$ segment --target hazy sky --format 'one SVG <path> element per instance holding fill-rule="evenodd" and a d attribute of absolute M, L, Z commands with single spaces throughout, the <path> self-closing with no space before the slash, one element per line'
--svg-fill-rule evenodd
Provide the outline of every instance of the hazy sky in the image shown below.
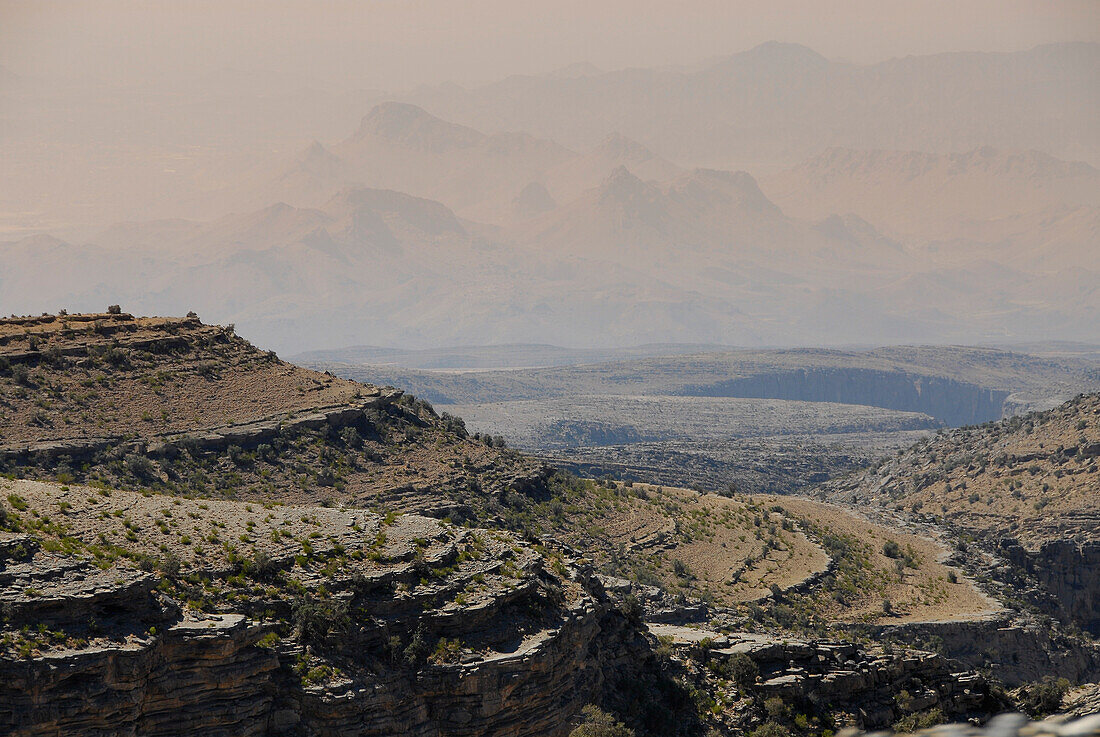
<path fill-rule="evenodd" d="M 1054 41 L 1100 41 L 1100 0 L 684 0 L 657 2 L 642 0 L 208 0 L 72 0 L 0 0 L 0 64 L 19 75 L 93 77 L 125 83 L 187 80 L 225 68 L 292 75 L 294 80 L 336 89 L 363 86 L 394 90 L 422 83 L 490 81 L 510 74 L 543 72 L 580 60 L 606 69 L 691 62 L 752 47 L 769 39 L 803 43 L 830 57 L 866 61 L 911 54 L 959 50 L 1016 50 Z"/>

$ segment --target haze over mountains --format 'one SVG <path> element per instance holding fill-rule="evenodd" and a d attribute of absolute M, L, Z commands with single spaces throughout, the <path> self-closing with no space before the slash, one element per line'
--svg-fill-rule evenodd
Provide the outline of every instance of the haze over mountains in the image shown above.
<path fill-rule="evenodd" d="M 830 60 L 802 45 L 772 42 L 689 69 L 636 69 L 572 76 L 516 76 L 471 91 L 447 84 L 417 92 L 410 99 L 440 116 L 476 127 L 526 130 L 573 147 L 591 146 L 612 129 L 639 140 L 664 156 L 696 166 L 741 166 L 779 162 L 791 164 L 835 146 L 932 151 L 963 151 L 986 145 L 1016 150 L 1038 148 L 1060 157 L 1096 162 L 1100 151 L 1095 130 L 1100 108 L 1100 94 L 1094 82 L 1100 69 L 1100 48 L 1095 44 L 1054 44 L 1014 53 L 955 53 L 905 57 L 867 65 Z"/>
<path fill-rule="evenodd" d="M 541 342 L 592 348 L 659 342 L 766 345 L 1100 339 L 1100 170 L 1100 99 L 1094 83 L 1100 68 L 1100 45 L 1062 44 L 1009 54 L 948 54 L 861 65 L 829 61 L 805 47 L 773 43 L 695 68 L 602 72 L 587 68 L 534 77 L 515 77 L 471 91 L 449 85 L 366 106 L 361 121 L 333 143 L 313 142 L 198 192 L 151 188 L 149 212 L 190 218 L 136 219 L 73 238 L 38 234 L 1 243 L 0 312 L 88 309 L 119 300 L 136 313 L 197 312 L 284 352 L 362 343 L 418 348 L 446 345 Z M 62 235 L 92 225 L 61 207 Z M 322 135 L 334 126 L 320 105 L 316 127 Z"/>

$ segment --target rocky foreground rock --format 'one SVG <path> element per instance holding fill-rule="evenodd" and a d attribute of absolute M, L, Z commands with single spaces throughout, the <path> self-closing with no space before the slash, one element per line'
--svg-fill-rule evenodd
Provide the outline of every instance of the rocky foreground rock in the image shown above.
<path fill-rule="evenodd" d="M 408 735 L 557 734 L 566 732 L 570 719 L 608 683 L 645 667 L 645 640 L 629 628 L 574 561 L 548 558 L 506 534 L 472 530 L 413 515 L 379 515 L 360 510 L 249 505 L 15 482 L 6 485 L 4 560 L 0 578 L 3 630 L 0 660 L 0 732 L 13 735 L 260 735 L 275 734 Z"/>
<path fill-rule="evenodd" d="M 948 724 L 912 733 L 924 737 L 1090 737 L 1100 734 L 1100 713 L 1078 719 L 1057 717 L 1041 721 L 1031 721 L 1025 715 L 1016 713 L 1006 713 L 995 717 L 982 726 L 963 724 Z M 859 737 L 866 734 L 876 734 L 882 735 L 886 733 L 869 733 L 856 729 L 846 729 L 838 733 L 837 737 Z"/>

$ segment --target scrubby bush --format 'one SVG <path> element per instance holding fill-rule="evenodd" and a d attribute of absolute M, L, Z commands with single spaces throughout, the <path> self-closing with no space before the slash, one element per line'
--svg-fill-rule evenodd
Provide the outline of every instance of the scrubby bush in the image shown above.
<path fill-rule="evenodd" d="M 640 601 L 633 594 L 627 594 L 624 598 L 620 606 L 620 610 L 627 619 L 636 624 L 641 624 L 644 614 L 644 609 Z"/>
<path fill-rule="evenodd" d="M 1064 678 L 1055 679 L 1048 676 L 1041 681 L 1025 685 L 1020 690 L 1020 703 L 1034 717 L 1043 717 L 1058 710 L 1065 695 L 1069 690 L 1071 686 L 1070 682 Z"/>
<path fill-rule="evenodd" d="M 264 551 L 257 551 L 253 559 L 244 563 L 241 571 L 254 580 L 259 581 L 269 581 L 274 578 L 278 570 L 278 566 L 272 557 Z"/>
<path fill-rule="evenodd" d="M 939 708 L 935 708 L 928 711 L 915 714 L 908 715 L 896 722 L 893 726 L 894 731 L 900 733 L 910 733 L 922 729 L 926 729 L 943 723 L 946 719 L 944 714 Z"/>
<path fill-rule="evenodd" d="M 431 647 L 428 643 L 427 633 L 422 624 L 415 632 L 408 646 L 404 648 L 403 655 L 405 662 L 410 665 L 419 665 L 423 663 L 431 651 Z"/>
<path fill-rule="evenodd" d="M 754 729 L 749 733 L 750 737 L 789 737 L 790 733 L 785 727 L 773 721 L 770 721 Z"/>
<path fill-rule="evenodd" d="M 777 720 L 785 718 L 788 711 L 788 707 L 781 697 L 777 696 L 767 698 L 764 702 L 765 711 L 770 720 Z"/>
<path fill-rule="evenodd" d="M 12 377 L 17 384 L 25 386 L 31 386 L 32 384 L 28 367 L 23 364 L 17 364 L 11 368 Z"/>
<path fill-rule="evenodd" d="M 614 717 L 596 706 L 589 704 L 582 709 L 583 722 L 571 731 L 569 737 L 633 737 L 635 733 L 621 722 L 617 721 Z"/>
<path fill-rule="evenodd" d="M 759 669 L 756 663 L 747 654 L 739 652 L 732 655 L 729 660 L 729 664 L 728 668 L 730 677 L 737 686 L 743 690 L 755 685 L 759 675 Z"/>
<path fill-rule="evenodd" d="M 362 444 L 362 438 L 357 429 L 352 426 L 347 426 L 341 430 L 340 437 L 344 444 L 351 448 L 359 448 Z"/>
<path fill-rule="evenodd" d="M 341 601 L 322 601 L 310 599 L 302 599 L 293 606 L 293 621 L 297 629 L 298 638 L 302 643 L 316 645 L 324 643 L 331 633 L 344 629 L 349 621 L 346 603 Z"/>
<path fill-rule="evenodd" d="M 126 469 L 132 476 L 140 481 L 146 482 L 150 482 L 158 478 L 155 465 L 150 459 L 142 455 L 136 454 L 128 454 L 125 458 L 125 465 Z"/>

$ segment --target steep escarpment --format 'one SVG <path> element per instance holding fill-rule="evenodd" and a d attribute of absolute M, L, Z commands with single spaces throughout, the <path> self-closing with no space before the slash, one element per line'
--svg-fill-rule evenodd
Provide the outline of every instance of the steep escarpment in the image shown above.
<path fill-rule="evenodd" d="M 683 388 L 684 393 L 697 396 L 719 396 L 774 399 L 866 405 L 927 414 L 950 426 L 974 424 L 1000 418 L 1009 392 L 936 376 L 861 368 L 830 368 L 824 367 L 763 373 Z"/>
<path fill-rule="evenodd" d="M 1040 582 L 1056 603 L 1057 610 L 1062 617 L 1093 633 L 1100 633 L 1100 541 L 1051 540 L 1041 543 L 1037 549 L 1031 550 L 1009 539 L 1002 542 L 1001 549 L 1007 560 Z M 1100 514 L 1095 523 L 1100 526 Z"/>
<path fill-rule="evenodd" d="M 1085 683 L 1100 680 L 1100 646 L 1057 628 L 1041 618 L 1022 616 L 1010 609 L 983 618 L 900 623 L 857 624 L 848 628 L 851 632 L 878 642 L 896 642 L 946 653 L 967 668 L 994 674 L 1003 685 L 1014 688 L 1023 684 L 1040 683 L 1056 675 L 1073 683 Z"/>
<path fill-rule="evenodd" d="M 4 564 L 0 585 L 3 610 L 0 661 L 0 726 L 12 735 L 78 734 L 381 735 L 563 735 L 582 705 L 601 698 L 603 687 L 631 676 L 645 677 L 653 654 L 575 561 L 528 547 L 506 534 L 472 530 L 413 515 L 379 515 L 359 510 L 205 501 L 20 481 L 4 483 Z"/>
<path fill-rule="evenodd" d="M 645 631 L 631 596 L 610 595 L 585 561 L 563 547 L 526 544 L 506 533 L 458 526 L 418 515 L 378 514 L 359 509 L 237 502 L 15 480 L 1 482 L 3 531 L 0 535 L 0 729 L 12 735 L 390 735 L 566 735 L 585 704 L 596 703 L 620 716 L 641 735 L 733 734 L 774 719 L 813 719 L 814 732 L 847 723 L 873 728 L 934 709 L 946 717 L 984 717 L 1003 705 L 984 678 L 943 657 L 904 649 L 886 650 L 777 633 L 711 633 L 709 644 Z M 752 673 L 740 673 L 746 657 Z M 785 705 L 777 718 L 774 700 Z"/>
<path fill-rule="evenodd" d="M 825 487 L 822 495 L 859 504 L 876 504 L 904 511 L 929 524 L 943 526 L 975 539 L 1003 563 L 994 574 L 1013 583 L 1014 589 L 1033 605 L 1054 616 L 1095 632 L 1100 631 L 1096 602 L 1100 591 L 1100 469 L 1100 394 L 1082 395 L 1052 410 L 1028 414 L 985 425 L 954 430 L 922 442 L 869 473 Z M 1038 586 L 1029 591 L 1029 581 Z"/>

